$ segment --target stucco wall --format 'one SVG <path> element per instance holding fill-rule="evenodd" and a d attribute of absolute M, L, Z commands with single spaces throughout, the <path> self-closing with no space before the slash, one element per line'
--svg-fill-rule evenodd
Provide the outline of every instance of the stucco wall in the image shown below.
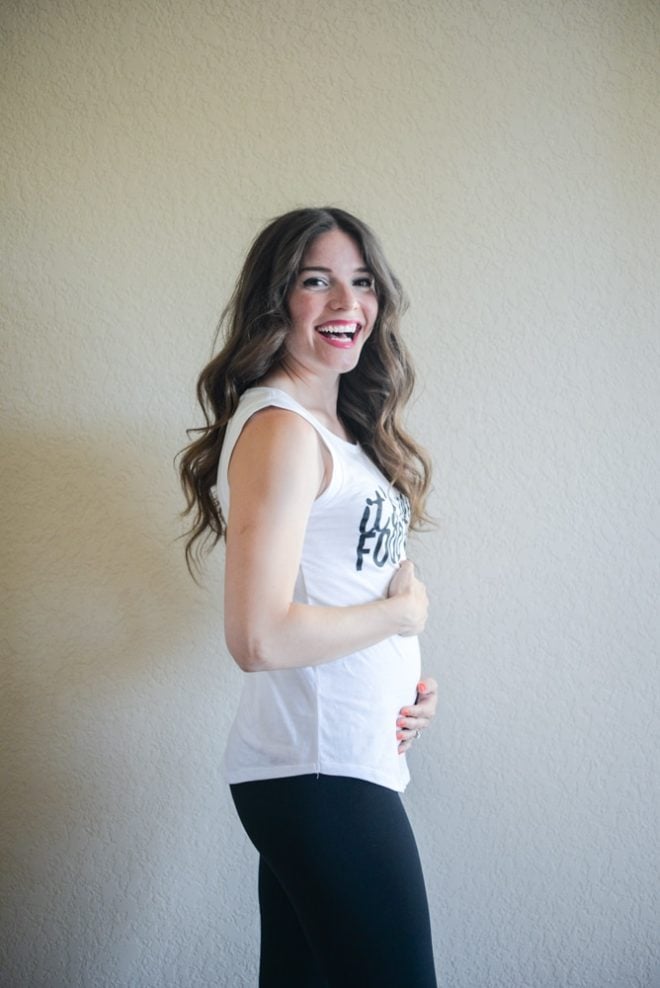
<path fill-rule="evenodd" d="M 660 985 L 658 824 L 660 307 L 658 293 L 659 7 L 651 0 L 473 0 L 167 0 L 6 0 L 2 5 L 2 228 L 9 245 L 3 271 L 2 596 L 7 606 L 2 691 L 3 988 L 192 988 L 255 985 L 257 930 L 254 855 L 233 814 L 218 767 L 240 680 L 222 645 L 221 554 L 211 562 L 204 590 L 195 589 L 183 567 L 173 456 L 196 421 L 192 388 L 247 243 L 266 218 L 299 204 L 332 202 L 358 212 L 379 231 L 413 302 L 406 324 L 422 385 L 410 422 L 434 455 L 437 530 L 412 546 L 433 597 L 433 616 L 423 641 L 426 669 L 441 681 L 440 717 L 411 757 L 414 782 L 405 798 L 425 860 L 442 988 L 651 988 Z"/>

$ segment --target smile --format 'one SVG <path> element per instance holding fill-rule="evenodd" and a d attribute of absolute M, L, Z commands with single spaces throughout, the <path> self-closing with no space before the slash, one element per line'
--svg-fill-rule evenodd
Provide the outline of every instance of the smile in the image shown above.
<path fill-rule="evenodd" d="M 327 323 L 314 328 L 327 342 L 337 346 L 351 346 L 362 327 L 360 323 L 356 322 L 339 321 Z"/>

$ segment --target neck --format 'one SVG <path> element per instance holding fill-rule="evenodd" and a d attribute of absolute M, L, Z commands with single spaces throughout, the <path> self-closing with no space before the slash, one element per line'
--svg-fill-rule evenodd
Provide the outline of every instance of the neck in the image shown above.
<path fill-rule="evenodd" d="M 288 368 L 282 367 L 265 377 L 263 385 L 279 388 L 287 393 L 304 407 L 311 411 L 321 411 L 326 415 L 336 420 L 339 384 L 339 375 L 328 375 L 328 377 L 310 376 L 298 373 Z"/>
<path fill-rule="evenodd" d="M 270 374 L 260 383 L 264 385 L 280 389 L 289 395 L 310 412 L 329 429 L 341 438 L 350 442 L 354 441 L 339 417 L 337 408 L 339 384 L 339 375 L 335 375 L 331 378 L 308 377 L 294 374 L 288 369 L 281 368 Z"/>

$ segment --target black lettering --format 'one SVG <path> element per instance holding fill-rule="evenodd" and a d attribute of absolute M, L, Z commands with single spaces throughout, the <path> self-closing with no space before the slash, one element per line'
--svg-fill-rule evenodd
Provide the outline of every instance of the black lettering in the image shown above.
<path fill-rule="evenodd" d="M 396 563 L 400 561 L 405 545 L 410 515 L 410 509 L 408 499 L 398 492 L 391 491 L 388 495 L 381 489 L 377 489 L 372 498 L 367 498 L 359 527 L 359 536 L 357 548 L 356 569 L 362 571 L 366 556 L 371 556 L 375 565 L 381 568 L 389 561 Z"/>

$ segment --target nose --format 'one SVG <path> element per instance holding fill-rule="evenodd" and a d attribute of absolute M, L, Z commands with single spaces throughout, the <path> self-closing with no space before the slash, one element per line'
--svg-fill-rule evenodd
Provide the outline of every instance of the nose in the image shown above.
<path fill-rule="evenodd" d="M 334 287 L 331 302 L 332 308 L 339 310 L 351 310 L 357 306 L 357 302 L 353 288 L 350 283 L 345 283 L 337 282 Z"/>

